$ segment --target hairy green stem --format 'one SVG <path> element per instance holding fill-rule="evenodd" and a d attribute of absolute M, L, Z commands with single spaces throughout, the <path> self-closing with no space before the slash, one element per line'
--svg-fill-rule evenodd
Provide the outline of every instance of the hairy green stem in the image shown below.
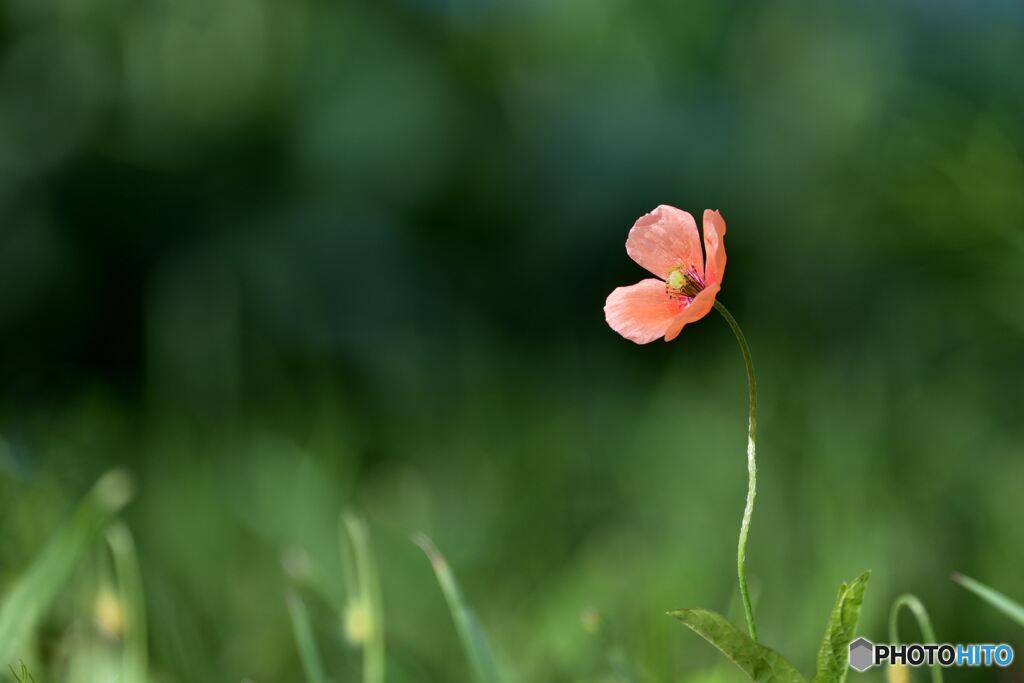
<path fill-rule="evenodd" d="M 903 594 L 896 599 L 892 605 L 889 618 L 889 633 L 890 643 L 895 645 L 900 643 L 898 628 L 898 620 L 900 609 L 904 607 L 908 608 L 914 616 L 917 622 L 925 643 L 937 643 L 934 631 L 928 613 L 919 599 L 914 594 Z M 943 679 L 941 667 L 937 662 L 931 665 L 931 676 L 933 683 L 942 683 Z"/>
<path fill-rule="evenodd" d="M 757 475 L 755 451 L 756 447 L 756 422 L 757 412 L 756 379 L 750 350 L 744 335 L 736 320 L 717 299 L 714 306 L 729 325 L 737 340 L 744 360 L 747 375 L 749 395 L 749 411 L 747 452 L 748 488 L 738 541 L 737 558 L 738 581 L 747 625 L 752 639 L 757 641 L 757 631 L 746 576 L 745 564 L 746 560 L 746 547 L 756 494 L 756 481 Z"/>

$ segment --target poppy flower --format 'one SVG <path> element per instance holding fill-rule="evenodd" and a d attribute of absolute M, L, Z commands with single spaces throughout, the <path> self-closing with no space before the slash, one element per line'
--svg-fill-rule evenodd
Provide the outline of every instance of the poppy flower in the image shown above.
<path fill-rule="evenodd" d="M 725 223 L 718 211 L 706 210 L 703 215 L 704 249 L 702 253 L 700 236 L 693 215 L 672 206 L 661 205 L 636 221 L 629 233 L 626 243 L 627 255 L 659 279 L 648 278 L 630 286 L 617 288 L 608 296 L 604 309 L 608 325 L 625 338 L 642 345 L 660 338 L 670 341 L 679 335 L 684 326 L 705 316 L 714 306 L 724 272 L 726 261 L 723 239 L 726 229 Z"/>

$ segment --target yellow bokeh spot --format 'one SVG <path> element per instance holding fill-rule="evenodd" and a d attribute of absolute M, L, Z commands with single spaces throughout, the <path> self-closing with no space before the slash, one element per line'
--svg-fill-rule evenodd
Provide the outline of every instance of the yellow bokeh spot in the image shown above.
<path fill-rule="evenodd" d="M 583 627 L 586 632 L 592 635 L 596 635 L 601 631 L 602 625 L 602 619 L 598 610 L 594 608 L 588 608 L 581 613 L 581 622 Z"/>
<path fill-rule="evenodd" d="M 93 621 L 98 631 L 107 638 L 114 639 L 120 638 L 124 631 L 125 617 L 123 607 L 119 598 L 110 587 L 103 587 L 98 591 L 93 604 Z"/>
<path fill-rule="evenodd" d="M 887 677 L 888 683 L 910 683 L 911 680 L 909 668 L 904 665 L 898 664 L 890 665 L 887 669 Z"/>
<path fill-rule="evenodd" d="M 347 605 L 344 615 L 344 630 L 346 639 L 353 645 L 364 645 L 369 639 L 373 626 L 373 618 L 370 611 L 362 600 L 353 600 Z"/>

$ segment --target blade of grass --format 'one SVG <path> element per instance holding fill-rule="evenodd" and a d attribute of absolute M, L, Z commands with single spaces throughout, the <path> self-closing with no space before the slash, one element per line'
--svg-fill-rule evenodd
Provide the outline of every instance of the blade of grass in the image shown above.
<path fill-rule="evenodd" d="M 121 682 L 126 683 L 146 683 L 148 675 L 147 627 L 145 601 L 140 570 L 133 540 L 130 531 L 123 523 L 116 522 L 107 530 L 107 540 L 112 555 L 119 588 L 120 602 L 125 615 L 123 642 Z"/>
<path fill-rule="evenodd" d="M 34 630 L 60 589 L 64 585 L 84 551 L 115 514 L 130 500 L 133 494 L 133 485 L 129 476 L 121 470 L 114 470 L 102 476 L 80 503 L 69 521 L 59 530 L 13 586 L 0 607 L 0 662 L 11 662 Z"/>
<path fill-rule="evenodd" d="M 898 620 L 900 609 L 905 607 L 911 611 L 917 622 L 925 643 L 938 643 L 928 614 L 922 602 L 914 594 L 905 594 L 898 597 L 894 602 L 891 608 L 889 622 L 889 642 L 893 644 L 902 643 L 899 637 Z M 937 662 L 931 665 L 931 676 L 933 683 L 943 683 L 942 668 Z"/>
<path fill-rule="evenodd" d="M 500 679 L 490 648 L 474 614 L 465 602 L 458 584 L 445 559 L 427 536 L 419 534 L 412 539 L 425 553 L 430 561 L 447 602 L 477 683 L 498 683 Z"/>
<path fill-rule="evenodd" d="M 286 601 L 294 636 L 299 652 L 301 662 L 309 683 L 327 683 L 325 671 L 313 634 L 312 624 L 304 602 L 296 591 L 289 589 L 286 595 Z"/>
<path fill-rule="evenodd" d="M 343 539 L 342 546 L 351 548 L 351 560 L 343 550 L 343 565 L 350 593 L 348 609 L 360 609 L 368 627 L 361 642 L 363 649 L 363 683 L 385 683 L 385 645 L 384 641 L 382 599 L 378 573 L 371 546 L 367 526 L 363 520 L 350 513 L 342 513 L 340 525 Z"/>
<path fill-rule="evenodd" d="M 1024 626 L 1024 607 L 1003 594 L 988 586 L 971 578 L 955 572 L 951 579 L 1009 617 L 1019 625 Z"/>
<path fill-rule="evenodd" d="M 35 683 L 35 679 L 29 671 L 24 661 L 20 661 L 20 671 L 15 669 L 13 665 L 9 665 L 10 670 L 17 683 Z"/>

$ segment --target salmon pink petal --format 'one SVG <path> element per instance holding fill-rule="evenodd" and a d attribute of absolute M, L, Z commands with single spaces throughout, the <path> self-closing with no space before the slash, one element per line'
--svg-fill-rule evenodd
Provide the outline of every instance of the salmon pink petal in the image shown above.
<path fill-rule="evenodd" d="M 636 221 L 629 233 L 626 244 L 627 253 L 637 263 L 655 275 L 666 281 L 674 269 L 681 267 L 684 271 L 691 267 L 703 278 L 704 274 L 703 258 L 698 230 L 692 215 L 675 207 L 661 205 Z"/>
<path fill-rule="evenodd" d="M 707 261 L 706 266 L 706 275 L 705 279 L 707 284 L 714 284 L 721 283 L 726 265 L 726 255 L 723 241 L 726 230 L 725 222 L 718 211 L 705 210 L 703 218 L 704 241 Z"/>
<path fill-rule="evenodd" d="M 665 341 L 671 341 L 679 335 L 685 325 L 696 321 L 708 314 L 714 305 L 719 288 L 718 284 L 711 284 L 695 296 L 689 304 L 685 306 L 679 314 L 671 323 L 665 333 Z"/>
<path fill-rule="evenodd" d="M 646 279 L 634 285 L 616 288 L 608 297 L 604 308 L 606 319 L 611 328 L 624 337 L 639 344 L 645 344 L 662 337 L 680 314 L 687 300 L 670 296 L 667 292 L 664 282 L 654 279 Z"/>

